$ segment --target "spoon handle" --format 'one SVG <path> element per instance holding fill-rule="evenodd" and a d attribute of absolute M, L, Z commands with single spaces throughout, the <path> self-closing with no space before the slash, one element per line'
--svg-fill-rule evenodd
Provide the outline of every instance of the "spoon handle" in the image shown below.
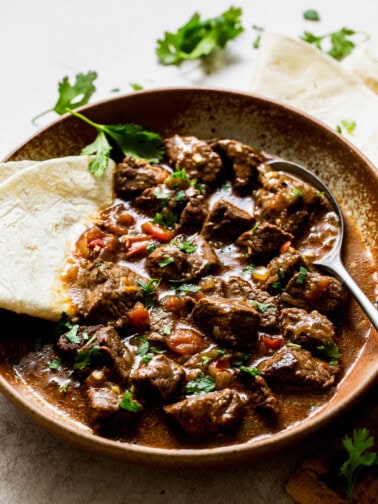
<path fill-rule="evenodd" d="M 331 261 L 323 264 L 320 260 L 317 264 L 330 272 L 335 274 L 336 277 L 348 287 L 354 297 L 370 320 L 376 330 L 378 331 L 378 310 L 356 283 L 345 268 L 339 256 L 335 256 Z"/>

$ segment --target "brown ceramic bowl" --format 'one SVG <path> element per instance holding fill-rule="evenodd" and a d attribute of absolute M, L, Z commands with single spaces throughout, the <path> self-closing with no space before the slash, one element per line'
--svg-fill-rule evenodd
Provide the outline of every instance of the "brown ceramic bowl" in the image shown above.
<path fill-rule="evenodd" d="M 97 122 L 112 124 L 133 122 L 166 136 L 176 133 L 194 135 L 204 138 L 220 137 L 236 139 L 292 161 L 302 163 L 320 175 L 335 193 L 343 207 L 344 213 L 353 215 L 367 248 L 378 266 L 378 174 L 371 163 L 347 141 L 319 122 L 289 107 L 252 95 L 219 90 L 187 88 L 144 91 L 109 100 L 83 108 L 84 113 Z M 247 443 L 211 449 L 191 449 L 173 450 L 159 449 L 122 443 L 99 437 L 86 428 L 65 417 L 60 411 L 47 405 L 27 387 L 18 381 L 16 376 L 0 365 L 0 391 L 31 418 L 58 436 L 82 448 L 128 461 L 173 466 L 194 466 L 229 463 L 269 455 L 309 436 L 356 402 L 375 380 L 378 373 L 378 337 L 368 322 L 363 320 L 354 330 L 361 332 L 361 348 L 328 404 L 314 415 L 301 422 L 273 435 L 253 439 Z M 37 134 L 8 156 L 7 160 L 33 159 L 38 160 L 79 153 L 82 147 L 93 140 L 93 130 L 71 116 L 66 116 Z M 353 264 L 352 243 L 347 246 L 345 261 L 347 266 L 368 295 L 373 298 L 376 285 L 362 274 L 364 269 Z"/>

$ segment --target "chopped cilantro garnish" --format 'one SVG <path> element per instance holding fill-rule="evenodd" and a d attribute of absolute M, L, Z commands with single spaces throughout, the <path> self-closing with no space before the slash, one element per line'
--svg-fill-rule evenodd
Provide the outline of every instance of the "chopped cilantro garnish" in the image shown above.
<path fill-rule="evenodd" d="M 99 178 L 103 175 L 107 167 L 112 147 L 108 140 L 108 137 L 120 149 L 125 156 L 131 156 L 137 159 L 146 159 L 151 162 L 158 162 L 163 153 L 162 142 L 162 138 L 156 133 L 143 129 L 140 125 L 131 124 L 107 125 L 95 123 L 83 115 L 71 109 L 67 108 L 68 112 L 92 126 L 97 130 L 97 136 L 93 142 L 82 150 L 82 155 L 91 155 L 95 154 L 96 156 L 89 164 L 89 170 L 95 178 Z"/>
<path fill-rule="evenodd" d="M 304 32 L 304 34 L 301 38 L 306 42 L 311 44 L 338 60 L 341 60 L 350 54 L 357 44 L 349 37 L 362 33 L 344 27 L 338 31 L 332 32 L 321 36 L 317 36 L 310 32 Z M 331 47 L 327 50 L 325 49 L 323 44 L 325 42 Z M 365 38 L 368 38 L 367 34 Z"/>
<path fill-rule="evenodd" d="M 246 362 L 247 362 L 250 357 L 250 354 L 248 353 L 242 352 L 238 352 L 233 358 L 231 362 L 232 366 L 238 368 L 239 368 Z"/>
<path fill-rule="evenodd" d="M 71 343 L 76 344 L 80 344 L 81 340 L 81 339 L 78 335 L 79 325 L 74 325 L 65 335 L 65 336 Z"/>
<path fill-rule="evenodd" d="M 262 33 L 264 30 L 264 28 L 254 25 L 253 24 L 252 28 L 256 33 L 256 37 L 252 44 L 252 46 L 254 49 L 258 49 L 260 46 L 260 44 Z"/>
<path fill-rule="evenodd" d="M 277 274 L 278 280 L 272 283 L 272 287 L 274 288 L 282 291 L 284 288 L 283 282 L 284 280 L 284 275 L 281 269 L 279 268 L 278 267 Z"/>
<path fill-rule="evenodd" d="M 318 12 L 316 10 L 312 9 L 308 9 L 303 13 L 303 17 L 305 20 L 314 21 L 320 21 L 320 16 Z"/>
<path fill-rule="evenodd" d="M 58 390 L 60 394 L 61 393 L 66 393 L 69 385 L 71 382 L 71 380 L 69 379 L 67 380 L 60 386 Z"/>
<path fill-rule="evenodd" d="M 59 358 L 55 358 L 47 363 L 47 367 L 52 370 L 58 370 L 61 366 L 61 359 Z"/>
<path fill-rule="evenodd" d="M 173 225 L 177 223 L 177 215 L 172 212 L 173 211 L 169 211 L 164 213 L 158 212 L 156 213 L 154 218 L 152 222 L 155 224 L 158 224 L 164 227 L 170 227 L 175 226 Z"/>
<path fill-rule="evenodd" d="M 157 290 L 160 284 L 161 279 L 157 279 L 153 278 L 149 280 L 146 283 L 141 280 L 138 279 L 136 282 L 141 289 L 140 295 L 143 296 L 144 300 L 144 304 L 146 308 L 151 308 L 154 304 L 154 299 L 153 297 Z"/>
<path fill-rule="evenodd" d="M 164 39 L 157 40 L 157 46 L 156 53 L 160 63 L 167 65 L 178 64 L 185 60 L 199 59 L 211 53 L 217 48 L 224 48 L 228 41 L 232 40 L 244 31 L 241 22 L 242 9 L 232 7 L 219 16 L 206 20 L 202 21 L 199 14 L 195 13 L 188 22 L 178 29 L 176 33 L 165 32 Z"/>
<path fill-rule="evenodd" d="M 76 358 L 73 368 L 76 370 L 83 370 L 89 367 L 94 364 L 102 358 L 103 354 L 97 345 L 90 348 L 79 351 Z"/>
<path fill-rule="evenodd" d="M 174 262 L 174 258 L 172 257 L 168 257 L 163 260 L 164 261 L 159 262 L 159 267 L 162 268 L 163 268 Z"/>
<path fill-rule="evenodd" d="M 60 321 L 57 324 L 55 328 L 55 336 L 58 337 L 66 332 L 73 327 L 74 324 L 70 321 L 69 317 L 66 312 L 62 312 Z"/>
<path fill-rule="evenodd" d="M 289 342 L 285 345 L 290 348 L 294 348 L 299 349 L 303 347 L 299 344 Z"/>
<path fill-rule="evenodd" d="M 130 412 L 135 413 L 139 411 L 142 407 L 140 403 L 134 399 L 132 394 L 130 391 L 126 391 L 124 395 L 122 400 L 119 404 L 120 408 Z"/>
<path fill-rule="evenodd" d="M 239 368 L 241 372 L 242 372 L 249 375 L 254 377 L 257 376 L 262 375 L 261 371 L 257 368 L 256 367 L 252 367 L 240 366 Z"/>
<path fill-rule="evenodd" d="M 200 287 L 195 285 L 189 284 L 182 284 L 184 285 L 179 285 L 176 289 L 176 291 L 183 292 L 189 292 L 194 293 L 199 291 L 200 289 Z"/>
<path fill-rule="evenodd" d="M 149 253 L 153 252 L 156 248 L 156 242 L 152 240 L 152 241 L 149 242 L 146 248 L 147 252 Z"/>
<path fill-rule="evenodd" d="M 190 254 L 196 251 L 197 250 L 197 246 L 191 242 L 186 240 L 182 241 L 184 242 L 179 242 L 177 245 L 178 249 L 188 254 Z"/>
<path fill-rule="evenodd" d="M 341 134 L 343 133 L 343 129 L 344 130 L 349 134 L 352 135 L 357 125 L 355 121 L 349 120 L 341 120 L 339 125 L 336 126 L 336 131 Z"/>
<path fill-rule="evenodd" d="M 340 354 L 339 349 L 337 344 L 333 342 L 317 346 L 317 350 L 322 354 L 329 360 L 331 364 L 337 364 L 340 357 Z"/>
<path fill-rule="evenodd" d="M 201 373 L 197 378 L 187 383 L 186 388 L 186 392 L 189 394 L 198 394 L 207 393 L 215 390 L 215 379 L 210 376 Z"/>
<path fill-rule="evenodd" d="M 144 89 L 142 85 L 135 83 L 129 83 L 132 89 L 135 91 L 143 90 Z"/>
<path fill-rule="evenodd" d="M 250 264 L 244 268 L 243 269 L 243 274 L 252 274 L 252 272 L 256 269 L 256 265 L 252 263 L 253 264 Z"/>
<path fill-rule="evenodd" d="M 163 334 L 165 335 L 169 335 L 171 334 L 171 330 L 169 326 L 164 326 L 163 329 Z"/>
<path fill-rule="evenodd" d="M 305 268 L 301 266 L 296 279 L 296 284 L 301 285 L 305 284 L 306 278 L 309 272 L 308 269 Z"/>
<path fill-rule="evenodd" d="M 303 193 L 300 189 L 296 187 L 292 187 L 290 192 L 294 195 L 298 197 L 303 197 Z"/>
<path fill-rule="evenodd" d="M 178 202 L 185 201 L 186 197 L 186 194 L 184 190 L 179 190 L 175 195 L 174 199 Z"/>
<path fill-rule="evenodd" d="M 270 309 L 275 309 L 275 306 L 271 303 L 262 303 L 252 300 L 251 303 L 258 312 L 263 313 Z"/>
<path fill-rule="evenodd" d="M 136 354 L 141 357 L 143 357 L 147 355 L 150 349 L 150 344 L 146 336 L 143 336 L 139 338 L 139 345 L 136 351 Z"/>

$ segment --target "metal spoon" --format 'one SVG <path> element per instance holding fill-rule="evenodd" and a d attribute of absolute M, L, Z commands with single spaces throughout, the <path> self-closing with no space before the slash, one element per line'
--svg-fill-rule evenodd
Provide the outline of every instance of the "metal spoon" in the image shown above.
<path fill-rule="evenodd" d="M 313 262 L 312 264 L 323 268 L 327 271 L 332 273 L 347 286 L 377 331 L 378 331 L 378 312 L 374 305 L 368 298 L 356 283 L 345 268 L 341 260 L 341 250 L 344 234 L 344 222 L 341 210 L 333 194 L 320 178 L 302 166 L 293 162 L 274 160 L 266 163 L 276 171 L 279 170 L 293 175 L 309 183 L 315 187 L 326 196 L 332 205 L 334 210 L 338 217 L 340 225 L 340 231 L 335 243 L 333 249 L 320 259 Z"/>

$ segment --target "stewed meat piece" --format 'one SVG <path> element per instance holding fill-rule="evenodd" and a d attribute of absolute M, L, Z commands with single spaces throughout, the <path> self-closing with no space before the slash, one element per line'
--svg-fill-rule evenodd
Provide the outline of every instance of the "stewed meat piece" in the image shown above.
<path fill-rule="evenodd" d="M 91 422 L 95 431 L 105 435 L 111 435 L 115 432 L 127 432 L 138 417 L 138 413 L 142 408 L 138 411 L 132 412 L 126 410 L 120 407 L 120 403 L 122 402 L 124 395 L 118 387 L 110 383 L 106 383 L 101 387 L 90 387 L 87 389 L 88 409 Z"/>
<path fill-rule="evenodd" d="M 261 314 L 260 327 L 277 327 L 278 323 L 278 314 L 279 312 L 277 303 L 274 297 L 272 297 L 269 293 L 254 286 L 249 282 L 239 277 L 229 277 L 229 278 L 224 287 L 225 297 L 232 299 L 245 299 Z"/>
<path fill-rule="evenodd" d="M 207 204 L 202 196 L 192 196 L 189 200 L 182 212 L 179 221 L 179 228 L 180 232 L 191 234 L 200 230 L 204 223 L 208 213 L 208 208 Z"/>
<path fill-rule="evenodd" d="M 260 220 L 264 220 L 276 225 L 286 231 L 294 234 L 302 229 L 301 228 L 307 221 L 312 210 L 316 207 L 326 204 L 326 199 L 313 187 L 299 179 L 292 176 L 268 169 L 261 170 L 259 180 L 263 187 L 256 191 L 255 210 L 255 217 Z"/>
<path fill-rule="evenodd" d="M 257 367 L 268 381 L 279 383 L 280 385 L 291 384 L 302 386 L 307 386 L 316 389 L 329 389 L 335 382 L 336 377 L 339 371 L 339 367 L 328 363 L 323 360 L 312 356 L 310 352 L 301 348 L 293 348 L 285 346 L 280 349 L 272 356 L 260 362 Z"/>
<path fill-rule="evenodd" d="M 250 227 L 252 219 L 251 215 L 225 200 L 222 199 L 217 201 L 210 211 L 202 229 L 202 234 L 207 240 L 218 241 L 225 243 L 229 243 L 236 239 L 241 233 Z"/>
<path fill-rule="evenodd" d="M 245 409 L 243 401 L 238 392 L 232 389 L 227 388 L 220 391 L 216 391 L 201 395 L 193 396 L 171 405 L 164 407 L 164 411 L 170 416 L 174 418 L 181 428 L 193 437 L 202 437 L 207 434 L 214 433 L 233 427 L 243 417 Z"/>
<path fill-rule="evenodd" d="M 286 308 L 281 311 L 281 323 L 284 337 L 295 343 L 311 348 L 321 345 L 329 345 L 334 342 L 335 332 L 332 322 L 325 316 L 315 310 L 309 313 L 302 309 L 296 308 Z"/>
<path fill-rule="evenodd" d="M 171 165 L 180 169 L 185 169 L 190 178 L 195 178 L 199 181 L 209 184 L 213 184 L 217 181 L 222 169 L 222 162 L 220 156 L 210 148 L 208 143 L 193 136 L 184 136 L 174 135 L 164 141 L 165 151 Z"/>
<path fill-rule="evenodd" d="M 201 327 L 205 328 L 215 339 L 231 345 L 252 343 L 256 340 L 258 327 L 261 319 L 261 315 L 257 311 L 251 304 L 241 300 L 234 300 L 213 296 L 201 298 L 196 304 L 193 310 L 192 315 L 195 322 Z"/>
<path fill-rule="evenodd" d="M 187 240 L 184 244 L 179 238 L 175 239 L 170 245 L 159 247 L 152 252 L 146 259 L 146 266 L 152 278 L 161 278 L 164 280 L 191 280 L 199 277 L 209 272 L 218 265 L 218 259 L 210 246 L 202 237 L 198 237 L 195 244 L 191 244 Z"/>
<path fill-rule="evenodd" d="M 275 225 L 267 222 L 261 222 L 254 225 L 251 230 L 246 231 L 237 239 L 236 244 L 242 248 L 247 254 L 253 258 L 256 257 L 263 257 L 268 259 L 273 255 L 277 254 L 284 243 L 293 240 L 294 236 Z"/>
<path fill-rule="evenodd" d="M 226 168 L 230 165 L 234 174 L 233 187 L 238 191 L 244 192 L 250 190 L 257 179 L 258 173 L 256 167 L 266 160 L 264 156 L 255 149 L 238 141 L 224 139 L 226 140 L 218 140 L 212 144 L 212 148 L 217 152 L 219 152 L 224 161 Z"/>
<path fill-rule="evenodd" d="M 156 355 L 145 365 L 141 365 L 132 375 L 131 379 L 140 390 L 149 393 L 154 393 L 161 397 L 164 401 L 165 400 L 174 394 L 179 388 L 185 375 L 183 367 L 164 355 Z"/>
<path fill-rule="evenodd" d="M 142 279 L 128 268 L 112 262 L 104 262 L 100 261 L 95 263 L 89 263 L 81 268 L 77 277 L 76 283 L 77 295 L 79 299 L 78 306 L 79 311 L 88 322 L 108 324 L 118 327 L 122 327 L 128 324 L 128 312 L 138 300 L 138 294 L 141 288 L 137 285 L 137 281 Z"/>
<path fill-rule="evenodd" d="M 303 260 L 300 254 L 291 247 L 289 249 L 271 260 L 267 266 L 269 273 L 267 280 L 262 285 L 264 289 L 268 289 L 275 288 L 277 281 L 281 290 L 291 277 L 291 276 L 303 266 Z"/>
<path fill-rule="evenodd" d="M 287 285 L 285 291 L 280 295 L 280 300 L 286 304 L 307 310 L 307 311 L 314 310 L 327 314 L 331 313 L 342 307 L 346 301 L 347 297 L 347 291 L 341 282 L 336 278 L 313 271 L 308 273 L 303 280 L 299 281 L 299 274 L 294 275 Z"/>
<path fill-rule="evenodd" d="M 279 415 L 280 409 L 280 405 L 278 400 L 276 396 L 268 385 L 263 377 L 259 375 L 254 376 L 248 375 L 243 377 L 244 381 L 248 381 L 249 390 L 248 393 L 248 403 L 252 405 L 255 409 L 273 416 L 275 417 Z"/>
<path fill-rule="evenodd" d="M 136 159 L 130 156 L 124 158 L 122 162 L 117 165 L 114 178 L 115 190 L 122 198 L 129 199 L 141 193 L 146 189 L 157 185 L 163 183 L 165 179 L 169 176 L 169 172 L 161 167 L 152 165 L 147 161 L 143 159 Z"/>
<path fill-rule="evenodd" d="M 128 349 L 122 342 L 118 334 L 114 328 L 110 326 L 96 325 L 98 326 L 82 326 L 75 330 L 75 327 L 66 333 L 62 334 L 57 343 L 58 349 L 69 358 L 74 361 L 81 372 L 86 372 L 100 364 L 109 366 L 115 371 L 117 378 L 123 382 L 127 381 L 133 361 L 133 357 Z M 81 354 L 85 359 L 80 359 Z"/>

